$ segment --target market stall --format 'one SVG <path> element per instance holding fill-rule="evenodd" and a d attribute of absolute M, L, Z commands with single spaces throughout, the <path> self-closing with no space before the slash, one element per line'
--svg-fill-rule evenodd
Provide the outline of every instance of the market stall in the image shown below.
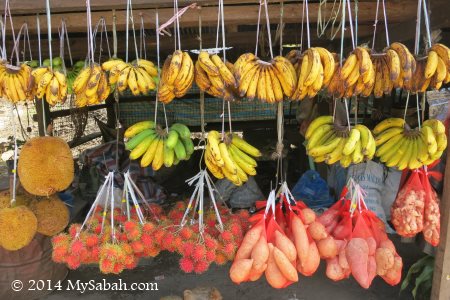
<path fill-rule="evenodd" d="M 405 299 L 450 299 L 448 280 L 450 186 L 447 144 L 449 124 L 450 42 L 447 0 L 351 1 L 235 1 L 231 0 L 167 1 L 120 0 L 55 1 L 4 0 L 1 28 L 0 92 L 8 124 L 3 127 L 8 143 L 2 156 L 8 167 L 7 187 L 0 197 L 0 299 L 32 299 L 42 297 L 77 297 L 81 291 L 68 288 L 73 280 L 143 280 L 148 286 L 170 284 L 161 290 L 181 294 L 177 281 L 190 282 L 183 299 L 253 299 L 265 297 L 283 299 L 304 293 L 305 300 L 329 297 L 359 299 L 372 292 L 374 299 L 383 299 L 396 293 Z M 182 299 L 177 296 L 151 295 L 148 288 L 138 293 L 160 299 Z M 308 285 L 325 288 L 316 295 L 308 291 Z M 138 272 L 148 272 L 152 278 L 141 279 Z M 80 293 L 97 297 L 95 289 Z M 117 289 L 125 298 L 134 296 Z"/>

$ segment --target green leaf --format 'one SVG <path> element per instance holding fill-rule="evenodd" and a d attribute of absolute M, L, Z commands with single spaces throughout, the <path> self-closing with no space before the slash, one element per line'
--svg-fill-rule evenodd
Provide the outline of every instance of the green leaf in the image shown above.
<path fill-rule="evenodd" d="M 431 255 L 427 255 L 422 258 L 412 265 L 408 271 L 407 275 L 403 281 L 401 286 L 400 293 L 405 289 L 408 287 L 412 280 L 413 275 L 420 272 L 420 270 L 425 267 L 424 266 L 429 264 L 430 262 L 434 263 L 434 259 Z"/>
<path fill-rule="evenodd" d="M 414 290 L 413 288 L 412 293 L 415 300 L 416 298 L 417 290 L 421 284 L 429 280 L 430 281 L 431 281 L 433 276 L 434 266 L 432 265 L 426 265 L 423 270 L 421 274 L 416 278 Z"/>

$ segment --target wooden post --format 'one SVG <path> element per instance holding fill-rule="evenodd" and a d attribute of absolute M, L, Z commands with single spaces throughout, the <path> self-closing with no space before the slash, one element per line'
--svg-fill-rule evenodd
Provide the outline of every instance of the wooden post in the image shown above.
<path fill-rule="evenodd" d="M 440 239 L 440 243 L 436 251 L 434 271 L 431 300 L 446 300 L 450 299 L 450 151 L 447 150 L 446 164 L 444 176 L 444 189 L 440 205 L 441 217 Z"/>
<path fill-rule="evenodd" d="M 45 136 L 46 135 L 47 127 L 50 123 L 50 111 L 48 103 L 43 99 L 41 100 L 36 99 L 35 102 L 36 111 L 38 126 L 39 135 L 41 136 Z M 41 106 L 43 105 L 44 107 Z"/>

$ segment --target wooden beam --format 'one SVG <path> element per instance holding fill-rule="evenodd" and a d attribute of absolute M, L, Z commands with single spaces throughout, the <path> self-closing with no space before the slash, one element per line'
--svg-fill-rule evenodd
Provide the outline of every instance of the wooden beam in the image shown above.
<path fill-rule="evenodd" d="M 258 5 L 234 5 L 224 7 L 225 15 L 225 23 L 228 25 L 253 25 L 257 24 L 258 14 Z M 416 13 L 415 5 L 409 0 L 400 0 L 396 1 L 387 1 L 386 8 L 388 19 L 392 22 L 403 22 L 411 19 Z M 52 14 L 52 31 L 57 32 L 61 17 L 65 19 L 67 24 L 69 33 L 80 32 L 86 32 L 86 12 L 72 12 L 70 13 Z M 359 11 L 358 20 L 360 24 L 373 23 L 375 16 L 376 2 L 358 2 Z M 297 23 L 301 22 L 301 14 L 302 8 L 300 3 L 284 4 L 284 23 Z M 143 16 L 146 28 L 155 28 L 155 9 L 133 9 L 134 19 L 138 20 L 141 14 Z M 217 7 L 202 7 L 202 22 L 204 26 L 216 26 L 217 18 Z M 184 27 L 198 27 L 198 14 L 197 9 L 190 9 L 180 18 L 180 25 Z M 13 19 L 16 26 L 27 21 L 31 34 L 36 32 L 36 15 L 30 15 L 28 16 L 14 16 Z M 92 12 L 92 19 L 94 24 L 103 16 L 110 29 L 112 22 L 112 10 Z M 121 31 L 125 30 L 126 22 L 126 10 L 116 10 L 116 18 L 117 30 Z M 269 4 L 269 16 L 271 23 L 275 24 L 279 22 L 279 4 Z M 310 23 L 316 23 L 318 19 L 319 3 L 311 3 L 309 9 L 310 17 Z M 159 10 L 159 18 L 161 23 L 165 22 L 173 16 L 173 8 L 164 8 Z M 44 15 L 40 15 L 41 33 L 47 32 L 47 23 Z M 327 16 L 331 14 L 331 5 L 322 10 L 322 16 Z M 67 0 L 60 0 L 66 3 Z"/>
<path fill-rule="evenodd" d="M 434 270 L 431 300 L 446 300 L 450 299 L 450 151 L 447 150 L 446 164 L 444 176 L 444 188 L 440 206 L 441 216 L 440 239 L 440 243 L 436 250 Z"/>

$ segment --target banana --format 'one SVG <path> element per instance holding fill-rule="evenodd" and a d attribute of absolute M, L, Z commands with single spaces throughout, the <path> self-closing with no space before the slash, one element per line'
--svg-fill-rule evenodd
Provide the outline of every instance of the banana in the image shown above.
<path fill-rule="evenodd" d="M 151 164 L 155 157 L 159 142 L 160 142 L 160 138 L 155 136 L 155 138 L 153 138 L 145 150 L 145 152 L 142 157 L 140 163 L 141 167 L 147 167 Z"/>
<path fill-rule="evenodd" d="M 254 157 L 259 157 L 262 155 L 260 151 L 258 149 L 251 145 L 243 139 L 238 136 L 235 134 L 233 134 L 231 138 L 231 143 L 239 149 L 248 154 Z"/>
<path fill-rule="evenodd" d="M 152 161 L 152 169 L 155 171 L 159 170 L 162 166 L 164 162 L 164 140 L 162 139 L 160 139 L 157 144 L 154 158 Z"/>
<path fill-rule="evenodd" d="M 90 77 L 91 72 L 91 68 L 89 67 L 84 67 L 86 68 L 82 69 L 74 81 L 72 87 L 73 91 L 77 94 L 81 93 L 85 88 L 87 84 Z M 46 76 L 45 74 L 42 76 Z"/>
<path fill-rule="evenodd" d="M 378 157 L 381 157 L 385 155 L 386 153 L 390 152 L 392 148 L 400 142 L 404 137 L 403 135 L 397 135 L 393 137 L 388 141 L 376 149 L 376 153 L 374 154 Z"/>
<path fill-rule="evenodd" d="M 361 141 L 362 140 L 358 140 L 356 143 L 354 150 L 351 154 L 352 156 L 352 162 L 355 164 L 361 163 L 364 159 L 364 155 L 362 154 Z"/>
<path fill-rule="evenodd" d="M 234 65 L 235 72 L 234 74 L 237 81 L 239 82 L 244 74 L 245 74 L 245 69 L 254 64 L 257 58 L 256 57 L 253 53 L 245 53 L 240 56 L 236 61 Z"/>
<path fill-rule="evenodd" d="M 126 90 L 128 86 L 128 77 L 130 73 L 132 67 L 128 65 L 128 66 L 121 71 L 117 82 L 117 88 L 119 92 L 122 92 Z"/>
<path fill-rule="evenodd" d="M 387 49 L 386 52 L 389 61 L 390 79 L 390 80 L 394 82 L 397 81 L 400 75 L 401 71 L 400 59 L 396 51 L 395 51 L 391 49 Z"/>
<path fill-rule="evenodd" d="M 140 90 L 138 84 L 136 72 L 134 67 L 130 67 L 130 70 L 127 81 L 128 87 L 131 92 L 134 96 L 138 96 L 140 94 Z"/>
<path fill-rule="evenodd" d="M 308 154 L 311 156 L 315 157 L 327 154 L 332 152 L 340 143 L 340 141 L 344 138 L 340 137 L 336 137 L 332 140 L 322 145 L 319 145 L 315 147 L 308 151 Z"/>
<path fill-rule="evenodd" d="M 445 133 L 440 133 L 436 134 L 437 151 L 444 151 L 446 149 L 447 145 L 447 137 Z"/>
<path fill-rule="evenodd" d="M 369 136 L 371 135 L 370 130 L 365 126 L 360 124 L 356 124 L 358 125 L 355 125 L 355 129 L 357 129 L 360 133 L 361 147 L 361 151 L 363 155 L 367 155 L 368 153 L 368 147 L 370 142 L 370 138 Z"/>
<path fill-rule="evenodd" d="M 261 66 L 261 68 L 259 71 L 260 73 L 258 81 L 257 92 L 257 98 L 262 102 L 268 102 L 267 97 L 266 90 L 267 92 L 266 87 L 267 83 L 266 82 L 266 77 L 265 75 L 266 71 L 264 66 Z"/>
<path fill-rule="evenodd" d="M 315 48 L 318 52 L 320 56 L 322 67 L 323 65 L 323 85 L 327 87 L 335 71 L 335 67 L 336 67 L 334 58 L 332 54 L 326 49 L 321 47 L 315 47 Z"/>
<path fill-rule="evenodd" d="M 412 56 L 407 47 L 399 42 L 395 42 L 390 45 L 390 48 L 395 51 L 396 51 L 400 59 L 402 69 L 405 71 L 412 68 L 412 62 L 411 60 Z"/>
<path fill-rule="evenodd" d="M 252 176 L 256 175 L 256 171 L 254 167 L 246 162 L 242 157 L 237 154 L 233 149 L 229 148 L 229 152 L 239 172 L 239 169 L 243 170 L 245 173 L 251 176 Z"/>
<path fill-rule="evenodd" d="M 120 74 L 125 68 L 130 66 L 129 64 L 122 61 L 120 61 L 114 66 L 113 66 L 109 72 L 109 84 L 112 85 L 116 84 L 119 78 Z"/>
<path fill-rule="evenodd" d="M 221 153 L 219 148 L 220 134 L 219 132 L 213 130 L 208 133 L 207 137 L 207 141 L 208 145 L 210 148 L 212 157 L 213 157 L 217 165 L 220 167 L 224 166 L 224 162 L 222 156 L 221 158 Z"/>
<path fill-rule="evenodd" d="M 153 81 L 149 76 L 147 79 L 144 74 L 147 74 L 146 71 L 139 68 L 135 68 L 134 71 L 136 78 L 137 86 L 139 93 L 144 95 L 148 94 L 149 90 L 151 89 L 149 83 L 150 82 L 151 82 L 153 83 Z M 149 77 L 151 79 L 149 81 Z M 132 87 L 129 88 L 132 89 Z"/>
<path fill-rule="evenodd" d="M 280 83 L 283 89 L 284 94 L 288 97 L 291 97 L 295 90 L 296 85 L 297 81 L 296 74 L 295 70 L 291 63 L 285 58 L 281 56 L 278 56 L 274 58 L 272 63 L 274 67 L 273 71 Z"/>
<path fill-rule="evenodd" d="M 237 186 L 241 186 L 242 185 L 242 181 L 240 179 L 237 174 L 233 174 L 229 172 L 226 168 L 222 168 L 221 170 L 226 178 L 231 181 L 231 182 Z"/>
<path fill-rule="evenodd" d="M 306 149 L 308 150 L 318 145 L 321 138 L 327 135 L 327 133 L 332 132 L 333 128 L 333 125 L 328 124 L 324 124 L 317 128 L 314 133 L 310 138 L 311 139 L 307 139 Z"/>
<path fill-rule="evenodd" d="M 165 146 L 169 149 L 173 149 L 177 143 L 179 138 L 179 135 L 177 131 L 175 130 L 169 130 L 169 132 L 167 136 L 167 138 L 165 142 Z"/>
<path fill-rule="evenodd" d="M 381 145 L 395 136 L 403 133 L 404 129 L 400 127 L 392 127 L 382 132 L 375 138 L 376 146 L 380 146 Z"/>
<path fill-rule="evenodd" d="M 274 89 L 272 85 L 272 82 L 269 70 L 269 67 L 266 67 L 264 72 L 265 78 L 266 97 L 267 102 L 269 103 L 273 103 L 275 102 L 275 98 Z"/>
<path fill-rule="evenodd" d="M 342 150 L 345 144 L 346 140 L 342 138 L 339 143 L 333 151 L 325 155 L 326 157 L 325 162 L 330 165 L 335 163 L 341 159 L 343 155 L 342 152 Z"/>
<path fill-rule="evenodd" d="M 237 169 L 228 151 L 227 147 L 225 143 L 221 142 L 220 144 L 219 142 L 219 148 L 221 156 L 224 162 L 224 168 L 222 169 L 226 169 L 230 174 L 237 174 Z"/>
<path fill-rule="evenodd" d="M 102 69 L 106 71 L 109 71 L 120 62 L 123 62 L 123 60 L 116 58 L 111 58 L 113 59 L 109 59 L 109 60 L 102 63 Z"/>
<path fill-rule="evenodd" d="M 343 80 L 347 79 L 347 78 L 351 73 L 357 64 L 358 61 L 356 55 L 352 53 L 345 61 L 341 69 L 340 74 L 340 78 Z"/>
<path fill-rule="evenodd" d="M 132 150 L 139 145 L 142 141 L 148 137 L 153 136 L 153 137 L 156 136 L 156 135 L 153 129 L 145 129 L 134 136 L 125 144 L 125 148 L 128 150 Z"/>
<path fill-rule="evenodd" d="M 359 69 L 360 71 L 360 67 L 356 63 L 355 66 L 353 70 L 351 72 L 349 76 L 345 79 L 344 84 L 344 85 L 346 88 L 351 87 L 358 81 L 358 79 L 361 75 Z"/>
<path fill-rule="evenodd" d="M 189 84 L 191 80 L 191 73 L 193 76 L 193 70 L 194 66 L 192 61 L 188 53 L 187 52 L 183 52 L 182 57 L 183 55 L 182 60 L 179 72 L 178 73 L 176 79 L 174 83 L 175 89 L 175 94 L 179 93 L 178 92 L 186 90 L 186 87 L 190 88 Z"/>
<path fill-rule="evenodd" d="M 308 87 L 312 85 L 317 78 L 320 72 L 319 64 L 320 66 L 321 64 L 320 56 L 318 52 L 315 48 L 311 48 L 306 51 L 308 58 L 309 63 L 310 62 L 307 67 L 311 67 L 308 70 L 307 75 L 303 84 Z"/>
<path fill-rule="evenodd" d="M 254 80 L 254 77 L 257 71 L 260 74 L 260 68 L 259 64 L 254 64 L 250 70 L 245 73 L 239 83 L 239 96 L 244 97 L 253 81 L 259 82 L 259 80 Z M 255 78 L 258 79 L 260 75 Z"/>
<path fill-rule="evenodd" d="M 158 70 L 154 64 L 153 62 L 144 59 L 140 59 L 137 61 L 137 65 L 141 68 L 144 69 L 147 74 L 149 74 L 150 77 L 157 77 L 158 75 Z"/>
<path fill-rule="evenodd" d="M 207 74 L 202 68 L 200 65 L 199 61 L 196 61 L 195 66 L 195 81 L 201 90 L 206 91 L 208 90 L 211 85 L 211 83 L 208 78 Z"/>
<path fill-rule="evenodd" d="M 174 162 L 175 154 L 173 149 L 169 148 L 165 145 L 164 147 L 163 158 L 164 164 L 166 167 L 170 167 L 172 166 Z"/>
<path fill-rule="evenodd" d="M 340 165 L 344 168 L 348 168 L 352 162 L 353 157 L 351 156 L 353 155 L 346 155 L 342 156 L 342 157 L 340 161 Z"/>
<path fill-rule="evenodd" d="M 234 156 L 238 156 L 241 159 L 247 164 L 253 167 L 257 167 L 257 163 L 255 159 L 254 159 L 250 156 L 238 148 L 233 144 L 230 144 L 229 147 L 230 151 L 235 154 L 234 155 Z"/>
<path fill-rule="evenodd" d="M 355 128 L 352 128 L 350 131 L 349 135 L 342 151 L 344 155 L 350 155 L 354 150 L 358 141 L 359 141 L 360 137 L 360 131 Z"/>
<path fill-rule="evenodd" d="M 446 129 L 445 126 L 440 120 L 436 119 L 427 119 L 429 120 L 425 120 L 422 125 L 425 126 L 431 127 L 434 133 L 439 134 L 443 133 L 444 134 L 446 133 Z"/>
<path fill-rule="evenodd" d="M 388 167 L 392 167 L 397 166 L 410 146 L 411 140 L 407 138 L 402 136 L 402 137 L 396 145 L 387 153 L 381 157 L 381 161 L 386 163 L 387 168 Z"/>
<path fill-rule="evenodd" d="M 412 170 L 416 169 L 422 166 L 422 164 L 419 160 L 418 158 L 419 144 L 421 143 L 421 139 L 419 138 L 414 138 L 412 144 L 412 151 L 411 156 L 409 160 L 408 165 L 407 167 Z"/>
<path fill-rule="evenodd" d="M 210 159 L 209 158 L 210 154 L 209 151 L 209 147 L 206 147 L 205 152 L 205 163 L 208 169 L 213 175 L 215 177 L 219 179 L 223 179 L 224 177 L 224 175 L 222 171 L 221 172 L 221 168 L 212 163 Z"/>
<path fill-rule="evenodd" d="M 245 171 L 238 166 L 240 165 L 235 164 L 236 166 L 237 172 L 237 176 L 238 176 L 240 181 L 243 182 L 243 183 L 248 181 L 248 177 Z"/>
<path fill-rule="evenodd" d="M 49 71 L 42 75 L 41 79 L 38 84 L 36 96 L 41 99 L 45 94 L 47 87 L 49 84 L 53 76 L 51 72 Z M 8 76 L 11 78 L 12 78 L 12 76 Z"/>
<path fill-rule="evenodd" d="M 255 71 L 253 76 L 250 80 L 250 82 L 247 87 L 243 86 L 242 90 L 246 90 L 246 98 L 249 100 L 254 100 L 254 99 L 256 96 L 258 85 L 259 80 L 261 72 L 260 67 L 259 65 L 255 66 L 257 67 L 256 71 Z"/>
<path fill-rule="evenodd" d="M 405 122 L 403 119 L 399 118 L 388 118 L 377 124 L 373 130 L 373 133 L 377 135 L 386 130 L 393 127 L 404 127 L 405 123 Z"/>
<path fill-rule="evenodd" d="M 232 73 L 231 72 L 217 54 L 215 54 L 210 57 L 211 60 L 217 68 L 220 74 L 220 75 L 223 79 L 226 86 L 228 86 L 237 87 L 237 83 Z"/>
<path fill-rule="evenodd" d="M 173 54 L 167 71 L 167 75 L 165 83 L 166 84 L 173 86 L 175 83 L 178 74 L 181 68 L 183 57 L 183 52 L 179 50 L 176 50 Z"/>
<path fill-rule="evenodd" d="M 423 132 L 424 140 L 428 148 L 428 152 L 431 156 L 432 155 L 437 152 L 437 143 L 436 138 L 431 128 L 427 126 L 423 126 L 421 129 L 422 134 Z"/>
<path fill-rule="evenodd" d="M 209 53 L 206 51 L 202 51 L 199 53 L 198 60 L 200 64 L 200 65 L 205 72 L 209 75 L 216 76 L 220 76 L 220 74 L 219 70 L 215 64 L 213 62 L 210 57 Z"/>
<path fill-rule="evenodd" d="M 366 147 L 367 151 L 365 153 L 363 148 L 363 154 L 367 157 L 365 158 L 370 160 L 374 157 L 376 150 L 376 145 L 375 140 L 372 134 L 369 129 L 369 139 L 368 143 Z"/>
<path fill-rule="evenodd" d="M 308 140 L 310 139 L 312 134 L 315 133 L 316 129 L 325 124 L 333 124 L 333 116 L 320 116 L 312 121 L 308 127 L 305 134 L 305 139 Z"/>
<path fill-rule="evenodd" d="M 319 73 L 316 79 L 310 87 L 309 85 L 308 92 L 308 97 L 310 98 L 314 98 L 321 89 L 322 88 L 324 75 L 323 68 L 322 64 L 320 62 L 319 67 Z"/>
<path fill-rule="evenodd" d="M 372 62 L 367 48 L 363 47 L 360 46 L 355 48 L 354 52 L 357 58 L 359 66 L 359 73 L 363 76 L 369 71 L 372 65 Z"/>
<path fill-rule="evenodd" d="M 182 139 L 182 142 L 185 149 L 186 153 L 188 157 L 194 153 L 195 149 L 195 147 L 193 143 L 192 139 L 188 138 L 190 139 Z"/>
<path fill-rule="evenodd" d="M 152 136 L 148 136 L 131 151 L 130 155 L 130 159 L 134 160 L 137 159 L 146 153 L 147 150 L 154 140 L 154 137 Z M 141 160 L 141 164 L 142 166 L 142 162 Z"/>
<path fill-rule="evenodd" d="M 402 170 L 409 166 L 408 165 L 412 157 L 413 153 L 413 149 L 417 149 L 414 146 L 414 139 L 410 138 L 408 141 L 408 145 L 406 150 L 404 154 L 402 155 L 400 160 L 397 165 L 398 169 L 401 170 Z"/>
<path fill-rule="evenodd" d="M 125 130 L 124 135 L 125 138 L 130 138 L 145 130 L 146 129 L 151 129 L 155 128 L 155 123 L 152 121 L 146 120 L 148 121 L 144 121 L 138 122 L 127 128 L 127 130 Z"/>
<path fill-rule="evenodd" d="M 435 73 L 438 66 L 438 59 L 439 57 L 436 51 L 431 50 L 428 52 L 428 56 L 424 72 L 425 79 L 428 79 L 432 77 Z"/>

